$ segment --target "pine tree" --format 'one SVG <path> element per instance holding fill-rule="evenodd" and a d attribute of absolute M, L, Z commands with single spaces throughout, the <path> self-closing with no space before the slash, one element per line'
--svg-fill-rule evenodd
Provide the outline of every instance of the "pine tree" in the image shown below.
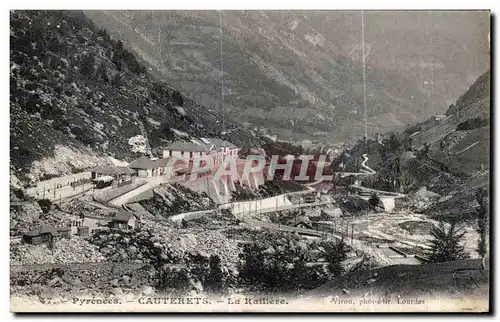
<path fill-rule="evenodd" d="M 391 133 L 390 138 L 389 136 L 388 146 L 390 150 L 390 151 L 394 152 L 398 151 L 401 145 L 401 144 L 398 139 L 398 138 L 395 133 Z"/>
<path fill-rule="evenodd" d="M 476 200 L 479 205 L 476 209 L 477 215 L 478 226 L 477 231 L 479 235 L 478 246 L 477 250 L 481 257 L 485 256 L 487 252 L 487 239 L 489 235 L 488 230 L 489 232 L 489 211 L 487 195 L 487 191 L 481 188 L 479 188 L 476 193 Z"/>
<path fill-rule="evenodd" d="M 379 204 L 380 200 L 380 199 L 377 195 L 376 193 L 373 193 L 370 198 L 369 201 L 370 206 L 374 209 L 375 209 L 375 207 Z"/>
<path fill-rule="evenodd" d="M 412 183 L 412 179 L 408 169 L 404 168 L 400 171 L 399 183 L 400 185 L 400 191 L 403 193 L 407 191 L 411 185 Z"/>
<path fill-rule="evenodd" d="M 211 255 L 209 261 L 209 273 L 206 279 L 207 288 L 211 291 L 217 294 L 224 290 L 226 285 L 225 284 L 225 275 L 223 271 L 220 257 L 217 255 Z"/>
<path fill-rule="evenodd" d="M 445 224 L 442 220 L 437 227 L 433 227 L 430 233 L 433 238 L 430 242 L 429 261 L 434 262 L 445 262 L 468 258 L 469 257 L 460 243 L 464 238 L 465 232 L 461 231 L 461 229 L 456 226 L 456 223 L 451 223 L 450 228 L 446 230 Z"/>
<path fill-rule="evenodd" d="M 341 262 L 347 259 L 348 246 L 342 238 L 340 241 L 333 245 L 327 244 L 323 245 L 326 251 L 325 257 L 328 262 L 328 269 L 331 274 L 335 277 L 341 275 L 344 271 L 343 266 L 342 268 Z"/>

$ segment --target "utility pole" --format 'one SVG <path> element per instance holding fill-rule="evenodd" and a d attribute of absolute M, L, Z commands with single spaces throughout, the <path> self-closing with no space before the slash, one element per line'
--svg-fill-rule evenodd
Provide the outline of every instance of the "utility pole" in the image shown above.
<path fill-rule="evenodd" d="M 362 47 L 362 51 L 363 73 L 363 94 L 364 116 L 364 140 L 365 146 L 367 143 L 367 120 L 366 99 L 366 72 L 365 51 L 365 47 L 364 26 L 364 13 L 362 9 L 361 11 L 361 17 Z"/>

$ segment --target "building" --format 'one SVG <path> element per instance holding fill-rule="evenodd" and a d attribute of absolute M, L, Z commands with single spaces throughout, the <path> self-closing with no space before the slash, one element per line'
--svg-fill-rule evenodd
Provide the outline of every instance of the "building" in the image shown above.
<path fill-rule="evenodd" d="M 112 165 L 111 166 L 99 167 L 90 170 L 91 174 L 91 179 L 95 182 L 108 182 L 112 181 L 115 184 L 131 183 L 133 177 L 136 175 L 136 171 L 129 167 L 116 166 Z"/>
<path fill-rule="evenodd" d="M 204 138 L 200 139 L 202 140 L 208 144 L 213 145 L 217 151 L 218 164 L 219 163 L 223 161 L 227 158 L 232 158 L 237 159 L 238 157 L 238 153 L 240 149 L 233 144 L 228 141 L 216 138 Z"/>
<path fill-rule="evenodd" d="M 294 226 L 294 227 L 299 228 L 313 230 L 313 227 L 309 224 L 303 221 L 301 221 L 297 222 Z"/>
<path fill-rule="evenodd" d="M 208 157 L 207 160 L 213 167 L 219 164 L 229 157 L 237 158 L 238 156 L 239 148 L 228 141 L 216 138 L 202 138 L 198 140 L 193 139 L 190 141 L 176 141 L 171 144 L 164 150 L 163 155 L 164 159 L 172 156 L 183 157 L 190 161 L 195 161 L 202 157 Z"/>
<path fill-rule="evenodd" d="M 71 238 L 71 229 L 68 227 L 59 228 L 51 227 L 41 227 L 28 232 L 23 235 L 23 241 L 30 244 L 37 245 L 45 243 L 49 245 L 52 248 L 55 242 L 60 238 Z"/>
<path fill-rule="evenodd" d="M 110 228 L 118 229 L 123 230 L 132 230 L 138 227 L 138 218 L 134 213 L 126 211 L 120 211 L 115 214 L 115 215 L 111 220 L 109 224 Z"/>
<path fill-rule="evenodd" d="M 163 158 L 175 156 L 193 160 L 202 156 L 210 155 L 210 152 L 206 145 L 200 143 L 196 141 L 195 142 L 181 141 L 176 141 L 167 146 L 163 153 Z"/>
<path fill-rule="evenodd" d="M 71 228 L 69 227 L 63 227 L 61 228 L 56 228 L 61 237 L 70 239 L 71 237 Z"/>
<path fill-rule="evenodd" d="M 90 230 L 88 226 L 80 226 L 82 227 L 77 227 L 77 235 L 81 237 L 88 237 L 90 234 Z"/>
<path fill-rule="evenodd" d="M 152 177 L 160 175 L 160 166 L 153 160 L 146 156 L 144 156 L 132 162 L 129 166 L 129 167 L 137 172 L 138 177 L 145 178 Z"/>
<path fill-rule="evenodd" d="M 156 166 L 158 170 L 158 175 L 163 175 L 172 174 L 172 169 L 175 168 L 179 168 L 179 163 L 173 164 L 175 165 L 170 165 L 169 162 L 171 161 L 172 157 L 168 157 L 166 158 L 162 158 L 154 160 L 153 161 L 153 162 Z"/>
<path fill-rule="evenodd" d="M 446 119 L 448 117 L 445 115 L 440 114 L 442 115 L 436 115 L 435 118 L 436 121 L 440 122 Z"/>

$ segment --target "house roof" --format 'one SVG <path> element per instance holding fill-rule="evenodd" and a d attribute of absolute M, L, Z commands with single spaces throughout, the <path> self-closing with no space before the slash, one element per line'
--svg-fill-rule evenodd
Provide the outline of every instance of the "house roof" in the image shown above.
<path fill-rule="evenodd" d="M 124 222 L 128 222 L 131 218 L 135 216 L 135 214 L 131 212 L 125 211 L 118 211 L 112 219 L 112 221 Z"/>
<path fill-rule="evenodd" d="M 209 147 L 206 146 L 208 145 L 202 144 L 198 144 L 191 142 L 180 141 L 176 141 L 167 146 L 166 150 L 178 151 L 199 152 L 204 152 L 208 151 Z"/>
<path fill-rule="evenodd" d="M 209 141 L 213 144 L 218 148 L 227 147 L 232 149 L 236 148 L 236 146 L 230 142 L 222 139 L 216 138 L 204 138 Z"/>
<path fill-rule="evenodd" d="M 53 235 L 58 235 L 58 229 L 54 227 L 50 227 L 44 226 L 45 227 L 40 227 L 29 232 L 25 233 L 25 235 L 32 236 L 38 236 L 40 235 L 49 233 Z"/>
<path fill-rule="evenodd" d="M 296 227 L 300 225 L 302 225 L 308 227 L 310 229 L 314 228 L 308 223 L 304 221 L 301 221 L 297 222 L 294 226 Z"/>
<path fill-rule="evenodd" d="M 157 168 L 158 167 L 163 167 L 167 166 L 168 162 L 172 159 L 172 157 L 169 157 L 165 158 L 161 158 L 153 161 Z"/>
<path fill-rule="evenodd" d="M 109 182 L 114 180 L 114 177 L 107 175 L 103 176 L 102 176 L 95 179 L 95 181 Z"/>
<path fill-rule="evenodd" d="M 111 165 L 112 166 L 98 167 L 97 167 L 91 170 L 91 172 L 95 172 L 100 174 L 113 176 L 116 175 L 126 174 L 130 175 L 135 173 L 135 170 L 132 169 L 128 167 L 124 167 Z"/>
<path fill-rule="evenodd" d="M 151 169 L 156 168 L 158 167 L 153 160 L 152 160 L 148 157 L 144 156 L 132 162 L 129 166 L 130 168 L 135 169 Z"/>
<path fill-rule="evenodd" d="M 167 146 L 167 150 L 177 151 L 200 152 L 204 152 L 209 151 L 212 146 L 214 146 L 218 149 L 225 147 L 228 147 L 232 149 L 237 148 L 235 145 L 228 141 L 222 139 L 216 138 L 202 138 L 195 141 L 199 143 L 184 141 L 176 141 Z"/>

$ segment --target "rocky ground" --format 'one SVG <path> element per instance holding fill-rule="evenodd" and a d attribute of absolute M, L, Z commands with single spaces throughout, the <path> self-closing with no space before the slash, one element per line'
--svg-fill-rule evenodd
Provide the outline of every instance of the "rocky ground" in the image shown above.
<path fill-rule="evenodd" d="M 44 245 L 27 245 L 20 243 L 11 243 L 11 263 L 13 270 L 11 277 L 11 291 L 15 294 L 34 296 L 47 292 L 59 297 L 74 294 L 113 296 L 118 297 L 130 294 L 174 293 L 179 294 L 204 294 L 211 291 L 213 270 L 210 263 L 215 260 L 220 262 L 219 267 L 229 288 L 237 285 L 240 257 L 246 244 L 258 241 L 268 241 L 270 251 L 283 250 L 290 246 L 283 244 L 287 234 L 254 227 L 240 221 L 227 211 L 218 211 L 193 220 L 171 223 L 163 217 L 165 212 L 194 210 L 190 207 L 210 207 L 210 199 L 181 187 L 168 185 L 156 192 L 156 200 L 152 203 L 145 203 L 144 208 L 149 211 L 147 216 L 141 216 L 141 226 L 139 230 L 127 231 L 103 229 L 97 230 L 88 238 L 75 237 L 58 241 L 52 251 Z M 391 259 L 380 255 L 369 243 L 391 243 L 414 250 L 427 242 L 430 228 L 437 222 L 405 209 L 393 214 L 377 214 L 370 210 L 365 201 L 354 196 L 345 197 L 340 195 L 336 197 L 323 196 L 324 201 L 328 198 L 337 203 L 311 208 L 300 212 L 299 219 L 314 225 L 320 222 L 334 223 L 342 220 L 355 226 L 355 238 L 361 240 L 364 246 L 362 255 L 351 250 L 342 265 L 346 271 L 370 270 L 377 267 L 394 265 Z M 20 202 L 14 208 L 14 227 L 19 231 L 20 227 L 36 227 L 40 222 L 53 223 L 63 223 L 70 218 L 70 214 L 89 213 L 96 215 L 103 215 L 111 209 L 80 196 L 62 207 L 52 206 L 42 209 L 38 203 Z M 295 243 L 307 260 L 308 267 L 320 267 L 325 259 L 325 250 L 318 241 L 305 239 Z M 274 214 L 262 215 L 259 220 L 288 224 L 295 215 L 291 210 Z M 441 197 L 424 190 L 410 196 L 414 202 L 427 202 Z M 471 227 L 467 232 L 467 250 L 473 252 L 478 238 Z M 116 267 L 141 267 L 141 272 Z M 177 204 L 182 205 L 182 210 L 176 208 Z"/>
<path fill-rule="evenodd" d="M 90 243 L 86 240 L 76 236 L 74 236 L 70 239 L 62 239 L 55 243 L 55 247 L 51 250 L 47 245 L 32 245 L 20 243 L 12 243 L 10 251 L 11 265 L 24 265 L 45 264 L 68 263 L 92 263 L 106 261 L 106 257 L 101 254 L 96 246 Z"/>
<path fill-rule="evenodd" d="M 159 218 L 167 218 L 176 214 L 187 212 L 211 209 L 217 208 L 215 204 L 205 193 L 200 193 L 193 191 L 178 184 L 166 184 L 154 189 L 154 198 L 139 202 L 148 212 Z"/>
<path fill-rule="evenodd" d="M 113 297 L 120 296 L 126 293 L 132 292 L 136 293 L 153 294 L 154 290 L 151 286 L 151 276 L 154 276 L 154 270 L 142 264 L 132 263 L 120 263 L 118 264 L 106 262 L 97 264 L 65 265 L 56 265 L 58 266 L 45 265 L 22 270 L 13 269 L 11 272 L 11 293 L 17 296 L 40 297 L 47 298 L 52 296 L 55 300 L 63 295 L 66 299 L 76 296 L 91 298 L 93 296 L 109 296 Z"/>
<path fill-rule="evenodd" d="M 29 200 L 25 200 L 18 203 L 11 203 L 10 208 L 10 236 L 21 237 L 22 234 L 41 226 L 54 227 L 59 226 L 57 227 L 69 226 L 72 219 L 73 220 L 77 218 L 50 203 L 46 203 L 45 212 L 37 201 Z"/>

